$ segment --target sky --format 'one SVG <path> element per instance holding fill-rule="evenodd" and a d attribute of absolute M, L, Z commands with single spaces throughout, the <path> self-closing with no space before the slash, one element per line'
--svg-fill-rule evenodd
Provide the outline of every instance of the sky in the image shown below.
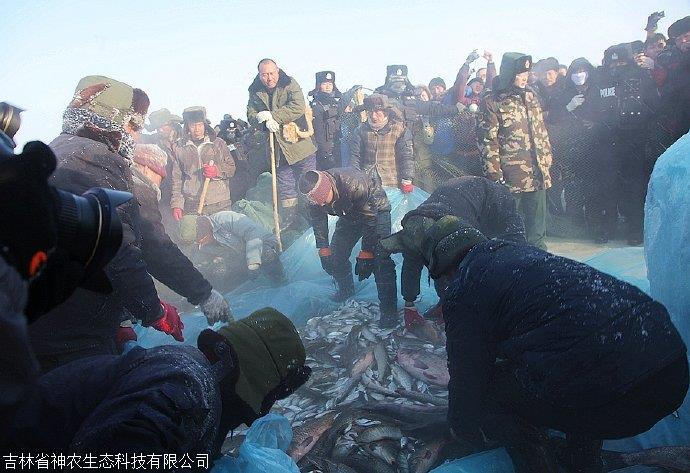
<path fill-rule="evenodd" d="M 315 71 L 334 70 L 338 88 L 343 92 L 356 83 L 372 89 L 384 83 L 386 64 L 407 64 L 412 84 L 428 83 L 432 77 L 441 76 L 450 87 L 467 54 L 474 49 L 492 51 L 497 67 L 504 51 L 517 51 L 532 55 L 535 60 L 552 55 L 565 64 L 582 55 L 598 65 L 605 49 L 612 44 L 642 39 L 648 14 L 663 9 L 667 16 L 658 24 L 663 33 L 673 21 L 690 14 L 690 0 L 648 0 L 510 1 L 485 0 L 479 1 L 306 1 L 276 2 L 266 1 L 142 0 L 138 1 L 60 0 L 2 0 L 3 40 L 0 49 L 0 99 L 24 108 L 22 127 L 16 137 L 20 145 L 35 138 L 48 142 L 60 133 L 63 112 L 80 78 L 87 75 L 105 75 L 145 90 L 151 99 L 150 112 L 164 107 L 180 115 L 185 106 L 204 105 L 214 125 L 226 113 L 245 118 L 248 88 L 255 76 L 257 61 L 271 56 L 286 73 L 296 78 L 306 93 L 313 88 Z M 475 67 L 484 66 L 480 58 Z"/>

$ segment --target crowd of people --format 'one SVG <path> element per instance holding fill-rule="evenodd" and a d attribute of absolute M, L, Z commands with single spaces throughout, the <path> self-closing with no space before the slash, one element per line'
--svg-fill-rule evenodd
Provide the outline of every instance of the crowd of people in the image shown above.
<path fill-rule="evenodd" d="M 134 193 L 134 199 L 118 209 L 123 223 L 123 244 L 104 271 L 112 290 L 96 292 L 83 286 L 28 325 L 1 332 L 16 344 L 29 336 L 20 365 L 14 352 L 7 363 L 22 367 L 21 377 L 2 377 L 14 394 L 0 403 L 9 420 L 0 432 L 3 445 L 23 451 L 206 453 L 215 458 L 229 429 L 267 413 L 275 401 L 289 395 L 309 378 L 304 348 L 292 323 L 276 310 L 264 309 L 236 322 L 224 295 L 229 283 L 263 277 L 278 285 L 288 280 L 279 256 L 289 243 L 288 234 L 312 228 L 321 265 L 338 286 L 333 300 L 345 301 L 355 293 L 354 278 L 375 278 L 384 329 L 424 320 L 415 307 L 423 266 L 434 280 L 440 301 L 432 312 L 446 326 L 450 375 L 449 423 L 454 437 L 481 450 L 497 441 L 509 446 L 518 471 L 557 471 L 549 452 L 526 449 L 519 439 L 538 437 L 545 426 L 567 433 L 569 471 L 601 471 L 601 440 L 638 434 L 678 407 L 688 389 L 686 350 L 664 307 L 633 287 L 584 265 L 546 253 L 547 233 L 605 241 L 622 236 L 631 245 L 641 244 L 646 187 L 656 158 L 690 127 L 690 16 L 673 22 L 666 36 L 656 31 L 662 13 L 649 17 L 646 39 L 607 47 L 600 67 L 581 57 L 567 66 L 552 57 L 536 61 L 527 53 L 505 52 L 497 69 L 490 51 L 482 53 L 487 67 L 473 70 L 480 53 L 471 51 L 450 88 L 438 76 L 425 85 L 412 85 L 406 65 L 388 65 L 384 84 L 367 96 L 360 85 L 340 93 L 333 71 L 317 71 L 314 89 L 308 93 L 272 59 L 262 59 L 248 93 L 247 122 L 227 115 L 213 128 L 202 105 L 186 107 L 179 116 L 163 108 L 147 115 L 150 101 L 146 92 L 104 76 L 87 76 L 79 82 L 63 116 L 63 132 L 49 144 L 57 164 L 49 183 L 78 195 L 95 186 Z M 159 299 L 153 277 L 202 310 L 209 324 L 226 323 L 219 331 L 204 330 L 195 347 L 165 347 L 124 351 L 125 342 L 137 339 L 130 322 L 139 322 L 184 342 L 184 324 L 175 306 Z M 2 260 L 4 311 L 21 319 L 29 280 L 12 259 Z M 401 231 L 391 235 L 390 187 L 408 195 L 416 186 L 430 193 L 428 200 L 404 217 Z M 402 253 L 403 318 L 399 312 L 394 253 Z M 361 238 L 353 274 L 350 253 Z M 329 234 L 329 215 L 338 217 L 334 233 Z M 273 185 L 262 188 L 266 171 Z"/>

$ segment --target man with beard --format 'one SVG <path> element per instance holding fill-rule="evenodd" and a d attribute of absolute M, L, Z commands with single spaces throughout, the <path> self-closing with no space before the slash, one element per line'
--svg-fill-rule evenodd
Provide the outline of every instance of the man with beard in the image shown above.
<path fill-rule="evenodd" d="M 340 145 L 341 141 L 339 99 L 343 96 L 335 84 L 335 73 L 331 71 L 316 72 L 316 82 L 315 89 L 308 94 L 313 97 L 311 104 L 313 116 L 314 136 L 317 146 L 316 161 L 317 169 L 324 170 L 341 166 L 342 162 Z"/>

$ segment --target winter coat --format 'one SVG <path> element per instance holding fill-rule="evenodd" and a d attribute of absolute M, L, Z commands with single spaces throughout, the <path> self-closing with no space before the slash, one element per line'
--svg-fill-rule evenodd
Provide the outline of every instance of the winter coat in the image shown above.
<path fill-rule="evenodd" d="M 383 186 L 397 187 L 402 179 L 413 180 L 414 174 L 413 137 L 403 123 L 389 118 L 389 122 L 384 127 L 378 131 L 373 130 L 368 122 L 362 123 L 353 133 L 350 143 L 350 166 L 376 177 Z"/>
<path fill-rule="evenodd" d="M 203 175 L 203 165 L 213 160 L 219 171 L 218 177 L 210 180 L 205 200 L 205 205 L 211 205 L 216 204 L 225 205 L 229 208 L 231 204 L 230 181 L 235 172 L 235 163 L 225 142 L 221 138 L 216 138 L 214 132 L 209 132 L 199 146 L 195 145 L 187 133 L 175 143 L 173 149 L 175 157 L 172 168 L 172 187 L 171 208 L 196 209 L 199 202 L 205 179 Z"/>
<path fill-rule="evenodd" d="M 374 252 L 380 237 L 376 230 L 378 212 L 390 212 L 390 203 L 382 187 L 369 175 L 356 169 L 348 168 L 336 168 L 326 171 L 334 187 L 334 199 L 332 203 L 324 206 L 310 205 L 309 209 L 317 248 L 329 247 L 328 228 L 328 214 L 333 215 L 357 224 L 363 224 L 362 250 Z"/>
<path fill-rule="evenodd" d="M 548 189 L 551 185 L 550 169 L 552 162 L 552 152 L 548 134 L 539 102 L 534 92 L 529 86 L 524 89 L 519 89 L 512 86 L 506 90 L 487 94 L 478 111 L 478 139 L 485 175 L 494 182 L 505 182 L 512 192 L 531 192 L 543 189 Z"/>
<path fill-rule="evenodd" d="M 265 125 L 258 123 L 256 116 L 260 111 L 270 111 L 274 120 L 281 124 L 281 130 L 274 135 L 278 146 L 288 164 L 293 164 L 303 160 L 316 152 L 316 148 L 311 137 L 299 139 L 296 143 L 288 142 L 283 135 L 283 126 L 293 122 L 297 124 L 300 129 L 305 130 L 307 126 L 305 115 L 306 105 L 302 90 L 295 80 L 280 70 L 278 82 L 271 95 L 260 80 L 258 74 L 249 88 L 249 98 L 247 108 L 247 117 L 250 124 L 265 130 Z"/>
<path fill-rule="evenodd" d="M 139 204 L 140 224 L 142 239 L 141 249 L 144 260 L 151 275 L 177 293 L 184 297 L 193 305 L 198 305 L 208 299 L 212 289 L 210 284 L 171 240 L 164 227 L 158 205 L 158 191 L 156 187 L 135 169 L 133 169 L 134 183 L 134 194 Z"/>
<path fill-rule="evenodd" d="M 340 147 L 341 139 L 341 128 L 339 106 L 337 99 L 326 94 L 318 92 L 314 92 L 314 99 L 311 104 L 313 114 L 314 136 L 317 148 L 316 157 L 318 161 L 330 159 L 337 163 L 341 163 L 341 151 Z"/>
<path fill-rule="evenodd" d="M 598 86 L 599 80 L 599 74 L 596 68 L 585 58 L 578 58 L 572 62 L 568 69 L 564 86 L 551 96 L 551 104 L 547 124 L 569 124 L 573 121 L 581 123 L 586 122 L 592 125 L 600 123 L 601 117 L 599 112 L 601 108 L 600 103 L 601 99 Z M 583 86 L 576 86 L 571 79 L 571 75 L 577 72 L 581 67 L 587 70 L 587 78 Z M 583 95 L 585 100 L 580 106 L 570 112 L 565 108 L 575 95 Z"/>
<path fill-rule="evenodd" d="M 221 245 L 231 248 L 237 253 L 246 255 L 246 262 L 248 267 L 251 265 L 261 265 L 263 248 L 265 240 L 275 240 L 274 235 L 269 232 L 263 227 L 244 214 L 231 211 L 222 211 L 209 216 L 212 226 L 214 239 Z"/>
<path fill-rule="evenodd" d="M 532 396 L 552 406 L 584 409 L 602 406 L 617 399 L 633 387 L 685 354 L 686 348 L 664 307 L 637 288 L 584 264 L 550 254 L 534 247 L 494 240 L 477 244 L 463 260 L 446 292 L 443 310 L 446 328 L 450 378 L 449 389 L 449 420 L 451 425 L 470 431 L 481 423 L 482 396 L 491 380 L 491 374 L 497 358 L 504 360 L 518 382 Z"/>
<path fill-rule="evenodd" d="M 677 47 L 671 47 L 668 51 L 664 51 L 659 59 L 664 67 L 666 77 L 661 92 L 662 96 L 659 108 L 662 125 L 670 136 L 669 142 L 673 142 L 688 132 L 690 124 L 690 52 L 682 53 Z"/>
<path fill-rule="evenodd" d="M 121 321 L 129 316 L 141 320 L 144 325 L 149 325 L 161 317 L 162 313 L 156 290 L 143 259 L 140 225 L 139 207 L 136 198 L 118 207 L 123 233 L 122 245 L 113 259 L 105 267 L 105 272 L 113 287 L 113 293 L 106 295 L 79 288 L 63 303 L 53 309 L 30 326 L 31 341 L 40 361 L 43 356 L 60 355 L 75 358 L 92 354 L 115 353 L 115 332 Z M 86 138 L 65 134 L 61 134 L 49 144 L 58 159 L 57 169 L 51 178 L 51 183 L 57 187 L 79 195 L 92 187 L 103 187 L 122 191 L 133 192 L 133 181 L 128 161 L 119 154 L 111 152 L 105 144 Z"/>
<path fill-rule="evenodd" d="M 549 86 L 543 85 L 539 88 L 538 95 L 539 102 L 543 113 L 546 115 L 547 122 L 550 121 L 550 114 L 553 108 L 558 107 L 558 102 L 553 99 L 562 95 L 564 90 L 568 84 L 568 82 L 573 83 L 569 80 L 559 75 L 555 83 Z"/>
<path fill-rule="evenodd" d="M 447 215 L 457 216 L 473 227 L 481 231 L 486 237 L 503 239 L 519 243 L 525 243 L 525 229 L 523 219 L 517 211 L 515 200 L 506 187 L 482 177 L 466 176 L 446 181 L 433 192 L 426 201 L 406 214 L 402 222 L 404 228 L 406 220 L 412 217 L 420 216 L 438 220 Z M 419 250 L 409 249 L 403 252 L 404 258 L 402 270 L 401 291 L 404 299 L 409 302 L 415 301 L 420 292 L 420 277 L 425 261 L 421 251 L 422 242 L 419 241 Z"/>

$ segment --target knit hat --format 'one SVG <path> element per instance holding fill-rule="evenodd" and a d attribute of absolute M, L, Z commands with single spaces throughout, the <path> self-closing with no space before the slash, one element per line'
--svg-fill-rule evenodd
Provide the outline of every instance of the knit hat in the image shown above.
<path fill-rule="evenodd" d="M 678 37 L 690 31 L 690 16 L 687 16 L 674 22 L 668 29 L 668 35 L 670 40 L 674 40 Z"/>
<path fill-rule="evenodd" d="M 304 366 L 306 357 L 304 347 L 297 331 L 292 323 L 286 316 L 274 309 L 269 307 L 258 310 L 240 321 L 233 322 L 222 328 L 217 332 L 228 340 L 238 355 L 240 372 L 235 391 L 240 398 L 250 406 L 255 413 L 259 416 L 265 398 L 287 379 Z"/>
<path fill-rule="evenodd" d="M 197 238 L 197 215 L 187 214 L 182 217 L 180 221 L 179 228 L 179 233 L 181 241 L 190 242 L 196 242 Z"/>
<path fill-rule="evenodd" d="M 146 93 L 139 89 L 135 89 L 124 83 L 102 76 L 88 76 L 81 79 L 76 87 L 74 96 L 68 107 L 72 109 L 82 109 L 87 110 L 118 125 L 128 124 L 136 129 L 142 127 L 150 102 Z"/>
<path fill-rule="evenodd" d="M 145 126 L 147 130 L 152 132 L 163 126 L 172 122 L 182 123 L 182 119 L 178 116 L 171 113 L 166 107 L 162 109 L 152 112 L 149 116 L 149 125 Z"/>
<path fill-rule="evenodd" d="M 305 173 L 300 180 L 299 185 L 300 192 L 305 196 L 311 204 L 322 206 L 327 203 L 330 192 L 333 188 L 330 177 L 325 171 L 310 170 Z"/>
<path fill-rule="evenodd" d="M 201 106 L 192 106 L 184 109 L 182 114 L 183 120 L 185 124 L 204 122 L 206 121 L 206 111 L 205 107 Z"/>
<path fill-rule="evenodd" d="M 150 169 L 163 178 L 167 176 L 166 169 L 168 158 L 167 154 L 158 146 L 154 144 L 135 144 L 133 161 Z"/>
<path fill-rule="evenodd" d="M 447 88 L 445 83 L 443 79 L 439 77 L 432 78 L 428 85 L 429 89 L 433 89 L 433 87 L 437 86 L 441 86 L 445 89 Z"/>
<path fill-rule="evenodd" d="M 481 232 L 463 221 L 457 217 L 448 215 L 437 221 L 427 232 L 422 246 L 422 250 L 428 263 L 429 275 L 435 279 L 457 266 L 461 260 L 471 248 L 487 239 Z"/>

